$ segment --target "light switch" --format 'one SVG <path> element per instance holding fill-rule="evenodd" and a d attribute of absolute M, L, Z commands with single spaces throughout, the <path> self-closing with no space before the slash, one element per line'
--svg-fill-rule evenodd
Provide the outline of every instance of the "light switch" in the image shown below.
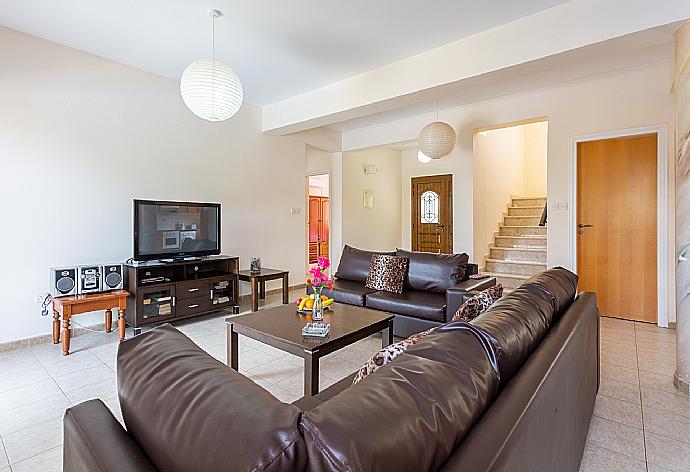
<path fill-rule="evenodd" d="M 302 209 L 298 207 L 294 207 L 290 209 L 292 215 L 299 215 L 302 213 Z"/>

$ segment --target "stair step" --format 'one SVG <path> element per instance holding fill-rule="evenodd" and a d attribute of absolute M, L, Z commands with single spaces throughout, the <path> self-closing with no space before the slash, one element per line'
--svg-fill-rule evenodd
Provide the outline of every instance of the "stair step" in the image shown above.
<path fill-rule="evenodd" d="M 541 215 L 537 216 L 504 216 L 503 224 L 506 226 L 539 226 L 541 219 Z"/>
<path fill-rule="evenodd" d="M 488 271 L 505 274 L 514 275 L 522 275 L 531 276 L 546 269 L 546 263 L 530 261 L 506 261 L 498 259 L 486 259 L 485 263 L 485 267 Z"/>
<path fill-rule="evenodd" d="M 546 249 L 546 236 L 507 236 L 495 235 L 495 247 L 520 248 L 535 248 Z"/>
<path fill-rule="evenodd" d="M 521 207 L 530 206 L 541 206 L 543 207 L 546 203 L 546 198 L 544 197 L 524 196 L 526 197 L 518 196 L 512 196 L 512 206 L 517 206 Z"/>
<path fill-rule="evenodd" d="M 531 276 L 515 275 L 508 274 L 502 273 L 498 273 L 485 271 L 481 271 L 482 273 L 491 277 L 495 277 L 498 283 L 502 284 L 504 288 L 511 290 L 516 288 L 523 284 Z"/>
<path fill-rule="evenodd" d="M 512 248 L 491 246 L 490 251 L 489 258 L 492 259 L 510 261 L 531 261 L 535 262 L 546 263 L 546 259 L 547 255 L 546 248 Z"/>
<path fill-rule="evenodd" d="M 544 207 L 542 206 L 508 206 L 508 216 L 536 216 L 541 217 Z"/>
<path fill-rule="evenodd" d="M 536 226 L 532 225 L 510 226 L 500 225 L 499 230 L 499 236 L 546 236 L 546 226 Z"/>

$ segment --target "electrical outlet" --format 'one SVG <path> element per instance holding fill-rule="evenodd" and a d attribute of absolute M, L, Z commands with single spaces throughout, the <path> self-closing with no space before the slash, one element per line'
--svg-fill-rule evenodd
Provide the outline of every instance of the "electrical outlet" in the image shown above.
<path fill-rule="evenodd" d="M 35 293 L 35 303 L 38 304 L 42 304 L 46 298 L 49 294 L 46 292 L 37 292 L 39 293 Z"/>

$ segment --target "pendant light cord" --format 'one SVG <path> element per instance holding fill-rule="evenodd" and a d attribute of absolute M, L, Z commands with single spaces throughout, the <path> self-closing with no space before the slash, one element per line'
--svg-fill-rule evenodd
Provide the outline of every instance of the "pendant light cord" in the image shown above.
<path fill-rule="evenodd" d="M 215 58 L 215 22 L 216 16 L 215 12 L 211 14 L 212 18 L 212 64 L 211 87 L 211 116 L 215 118 L 215 71 L 216 67 Z"/>
<path fill-rule="evenodd" d="M 436 101 L 436 120 L 438 123 L 439 119 L 439 100 L 437 96 Z"/>

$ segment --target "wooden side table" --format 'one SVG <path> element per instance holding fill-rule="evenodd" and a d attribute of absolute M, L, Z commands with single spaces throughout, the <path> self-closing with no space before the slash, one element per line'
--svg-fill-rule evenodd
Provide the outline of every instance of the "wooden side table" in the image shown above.
<path fill-rule="evenodd" d="M 53 322 L 53 343 L 57 345 L 60 341 L 60 317 L 62 317 L 62 339 L 63 355 L 69 355 L 70 341 L 70 321 L 72 316 L 101 310 L 105 310 L 105 317 L 106 333 L 112 332 L 112 308 L 118 308 L 118 332 L 120 341 L 125 340 L 125 315 L 128 292 L 124 290 L 116 290 L 109 292 L 79 295 L 57 298 L 53 298 L 52 303 L 54 321 Z"/>
<path fill-rule="evenodd" d="M 272 280 L 282 279 L 282 283 L 283 304 L 288 304 L 289 288 L 288 281 L 289 271 L 277 269 L 262 268 L 260 272 L 254 273 L 248 270 L 239 271 L 239 280 L 251 283 L 251 291 L 252 311 L 258 311 L 259 299 L 265 299 L 265 282 Z"/>

